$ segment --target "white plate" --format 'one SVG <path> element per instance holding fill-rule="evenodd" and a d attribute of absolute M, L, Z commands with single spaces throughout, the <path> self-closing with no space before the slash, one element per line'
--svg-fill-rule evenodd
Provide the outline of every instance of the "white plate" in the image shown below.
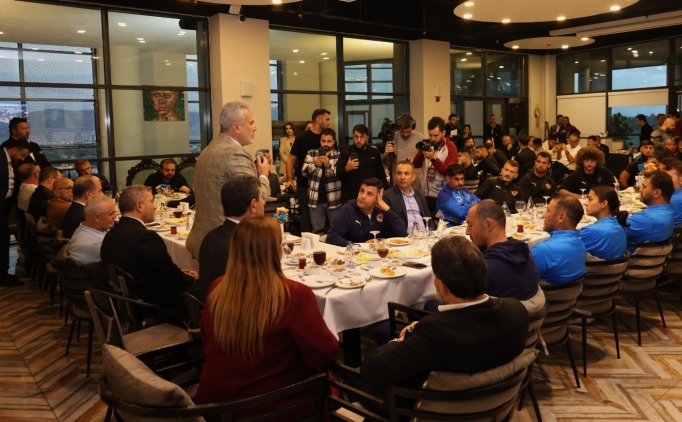
<path fill-rule="evenodd" d="M 353 289 L 362 287 L 366 285 L 366 281 L 361 279 L 355 278 L 357 279 L 345 279 L 339 280 L 336 282 L 336 286 L 340 288 L 349 289 Z M 357 282 L 362 284 L 360 284 L 352 286 L 348 284 L 351 282 Z"/>
<path fill-rule="evenodd" d="M 156 232 L 166 232 L 171 230 L 171 228 L 167 226 L 165 227 L 153 226 L 155 227 L 150 227 L 149 230 Z"/>
<path fill-rule="evenodd" d="M 529 236 L 528 235 L 524 233 L 522 234 L 515 233 L 510 236 L 513 239 L 521 241 L 525 241 L 529 240 Z"/>
<path fill-rule="evenodd" d="M 302 271 L 308 276 L 318 275 L 329 275 L 329 272 L 325 270 L 326 269 L 316 265 L 318 267 L 316 268 L 309 268 L 309 266 L 305 266 L 307 267 Z"/>
<path fill-rule="evenodd" d="M 330 286 L 336 283 L 338 279 L 329 275 L 320 275 L 306 276 L 302 277 L 302 281 L 299 282 L 311 288 L 321 288 Z"/>
<path fill-rule="evenodd" d="M 397 258 L 400 259 L 413 259 L 426 257 L 431 255 L 429 252 L 419 251 L 415 249 L 392 249 L 387 257 L 389 259 Z"/>
<path fill-rule="evenodd" d="M 389 246 L 400 247 L 407 246 L 411 244 L 412 242 L 410 238 L 402 237 L 398 237 L 400 238 L 392 238 L 387 240 L 386 242 Z M 406 243 L 401 243 L 403 242 L 408 242 Z"/>
<path fill-rule="evenodd" d="M 369 274 L 377 278 L 387 278 L 385 279 L 397 278 L 401 277 L 407 274 L 407 273 L 406 269 L 398 267 L 397 266 L 395 270 L 394 270 L 396 274 L 392 276 L 383 274 L 381 271 L 382 268 L 373 268 L 369 270 Z"/>

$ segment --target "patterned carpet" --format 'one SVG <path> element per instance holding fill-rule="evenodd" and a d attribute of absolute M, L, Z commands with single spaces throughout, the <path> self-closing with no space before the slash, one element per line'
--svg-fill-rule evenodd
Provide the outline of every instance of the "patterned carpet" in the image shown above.
<path fill-rule="evenodd" d="M 565 348 L 551 349 L 550 356 L 541 355 L 534 368 L 533 381 L 540 404 L 543 420 L 548 422 L 609 421 L 682 421 L 682 327 L 680 301 L 675 285 L 669 290 L 661 293 L 668 328 L 662 327 L 653 299 L 644 300 L 642 316 L 643 326 L 642 347 L 637 346 L 633 304 L 623 299 L 618 300 L 621 359 L 616 359 L 615 345 L 610 324 L 596 323 L 588 327 L 588 377 L 583 377 L 579 328 L 572 331 L 572 345 L 581 376 L 581 389 L 576 388 Z M 0 288 L 0 421 L 102 421 L 106 410 L 96 394 L 96 383 L 102 369 L 99 343 L 94 342 L 91 378 L 85 378 L 87 328 L 82 326 L 80 342 L 73 342 L 69 356 L 64 356 L 69 330 L 59 316 L 58 304 L 50 308 L 49 293 L 41 289 L 18 271 L 17 275 L 25 281 L 25 287 Z M 527 397 L 525 408 L 515 416 L 517 421 L 535 421 L 535 415 Z M 371 329 L 363 331 L 363 354 L 373 349 Z M 13 263 L 17 258 L 14 249 Z"/>

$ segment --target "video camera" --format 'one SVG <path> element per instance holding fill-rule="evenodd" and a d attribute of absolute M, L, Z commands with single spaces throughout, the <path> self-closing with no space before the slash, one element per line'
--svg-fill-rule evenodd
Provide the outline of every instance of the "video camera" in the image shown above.
<path fill-rule="evenodd" d="M 416 149 L 423 152 L 427 152 L 431 150 L 432 146 L 430 140 L 426 139 L 418 142 L 415 145 Z"/>

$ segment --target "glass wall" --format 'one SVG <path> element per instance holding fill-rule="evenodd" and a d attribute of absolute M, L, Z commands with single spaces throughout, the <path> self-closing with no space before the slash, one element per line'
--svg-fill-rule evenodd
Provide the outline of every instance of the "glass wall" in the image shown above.
<path fill-rule="evenodd" d="M 620 90 L 642 88 L 661 87 L 667 85 L 667 64 L 669 52 L 669 40 L 657 41 L 612 48 L 612 90 Z"/>
<path fill-rule="evenodd" d="M 482 94 L 482 53 L 462 50 L 450 49 L 451 77 L 451 94 L 454 96 L 478 96 Z"/>
<path fill-rule="evenodd" d="M 9 0 L 0 0 L 0 24 L 3 34 L 0 44 L 0 132 L 8 136 L 8 122 L 12 117 L 23 116 L 28 119 L 32 141 L 40 144 L 52 165 L 69 168 L 76 159 L 87 158 L 93 162 L 93 166 L 122 186 L 130 165 L 116 161 L 147 156 L 178 156 L 199 152 L 209 139 L 208 91 L 205 80 L 206 52 L 197 50 L 205 38 L 205 21 L 200 21 L 191 29 L 181 29 L 178 19 L 123 13 L 101 9 L 86 9 Z M 108 49 L 104 49 L 104 33 L 109 39 Z"/>
<path fill-rule="evenodd" d="M 608 50 L 597 50 L 560 55 L 557 59 L 557 75 L 558 89 L 557 91 L 559 95 L 597 92 L 603 92 L 607 90 L 607 68 Z"/>
<path fill-rule="evenodd" d="M 359 123 L 367 125 L 373 137 L 377 138 L 383 118 L 393 119 L 407 110 L 407 97 L 406 48 L 405 44 L 285 31 L 270 29 L 270 42 L 271 106 L 273 125 L 273 150 L 278 150 L 280 138 L 284 136 L 284 124 L 292 122 L 300 133 L 316 108 L 325 108 L 331 112 L 332 128 L 337 131 L 337 137 L 341 145 L 347 144 L 352 137 L 352 127 Z"/>

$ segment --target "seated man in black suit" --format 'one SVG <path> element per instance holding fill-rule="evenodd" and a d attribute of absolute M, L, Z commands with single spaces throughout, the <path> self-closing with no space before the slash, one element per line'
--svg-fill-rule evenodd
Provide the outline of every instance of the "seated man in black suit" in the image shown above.
<path fill-rule="evenodd" d="M 231 237 L 234 230 L 241 220 L 251 216 L 263 216 L 266 202 L 260 188 L 260 183 L 257 177 L 249 175 L 240 175 L 229 178 L 223 185 L 221 191 L 221 201 L 226 219 L 222 225 L 211 230 L 204 238 L 201 244 L 200 251 L 201 260 L 199 273 L 201 277 L 197 283 L 198 289 L 198 298 L 204 301 L 210 287 L 216 278 L 221 277 L 225 274 L 230 248 Z"/>
<path fill-rule="evenodd" d="M 159 185 L 163 184 L 167 185 L 176 192 L 179 192 L 189 194 L 191 190 L 187 181 L 179 172 L 176 172 L 177 165 L 174 159 L 170 158 L 161 161 L 160 168 L 157 172 L 150 174 L 145 181 L 143 185 L 152 188 L 152 191 L 156 193 L 156 189 Z"/>
<path fill-rule="evenodd" d="M 98 174 L 93 174 L 92 167 L 90 163 L 87 159 L 78 159 L 74 164 L 74 168 L 78 176 L 95 176 L 100 180 L 103 192 L 111 191 L 114 195 L 117 191 L 116 187 L 110 183 L 104 175 Z"/>
<path fill-rule="evenodd" d="M 70 206 L 63 219 L 62 224 L 63 237 L 69 239 L 85 218 L 84 208 L 85 204 L 90 197 L 102 192 L 102 188 L 100 180 L 94 176 L 81 176 L 76 179 L 73 188 L 73 201 Z"/>
<path fill-rule="evenodd" d="M 172 260 L 162 239 L 158 234 L 147 229 L 144 224 L 153 222 L 155 218 L 155 207 L 152 194 L 146 186 L 134 185 L 126 188 L 120 193 L 119 206 L 122 216 L 118 224 L 106 234 L 101 245 L 100 254 L 102 261 L 118 266 L 130 274 L 136 282 L 134 286 L 128 286 L 132 297 L 141 299 L 149 303 L 175 310 L 184 314 L 186 312 L 181 292 L 186 289 L 193 294 L 197 294 L 194 285 L 197 275 L 195 271 L 179 269 Z"/>
<path fill-rule="evenodd" d="M 486 265 L 482 253 L 475 245 L 462 236 L 443 238 L 435 244 L 432 250 L 432 264 L 435 288 L 439 298 L 444 304 L 439 307 L 440 312 L 427 316 L 405 328 L 398 338 L 374 350 L 361 365 L 361 375 L 363 382 L 372 387 L 382 390 L 392 385 L 419 388 L 432 371 L 470 374 L 485 371 L 507 363 L 520 354 L 525 346 L 529 321 L 528 312 L 518 300 L 511 298 L 495 298 L 487 296 Z"/>
<path fill-rule="evenodd" d="M 394 185 L 385 191 L 383 198 L 386 203 L 400 218 L 406 226 L 407 233 L 411 233 L 415 222 L 420 230 L 424 229 L 424 222 L 423 217 L 431 217 L 424 194 L 419 191 L 415 191 L 411 186 L 416 177 L 412 163 L 406 160 L 396 164 L 395 168 Z"/>
<path fill-rule="evenodd" d="M 53 189 L 54 182 L 62 177 L 61 172 L 53 167 L 48 167 L 41 170 L 39 177 L 39 184 L 38 186 L 29 199 L 28 212 L 33 216 L 36 223 L 40 220 L 40 217 L 47 217 L 48 201 L 54 196 Z"/>

